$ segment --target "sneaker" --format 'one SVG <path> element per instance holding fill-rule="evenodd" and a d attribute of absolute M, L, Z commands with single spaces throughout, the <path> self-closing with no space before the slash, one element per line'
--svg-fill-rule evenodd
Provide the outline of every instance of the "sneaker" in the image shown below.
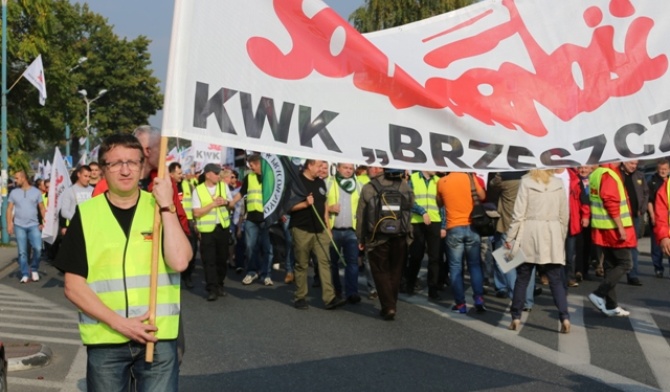
<path fill-rule="evenodd" d="M 661 271 L 656 271 L 655 273 L 655 277 L 658 278 L 663 278 L 663 272 Z"/>
<path fill-rule="evenodd" d="M 242 284 L 247 285 L 251 284 L 252 283 L 260 277 L 256 274 L 249 274 L 245 276 L 246 277 L 242 280 Z"/>
<path fill-rule="evenodd" d="M 29 281 L 29 277 L 27 276 L 23 276 L 20 281 L 20 283 L 27 283 Z"/>
<path fill-rule="evenodd" d="M 294 302 L 294 308 L 301 310 L 307 310 L 309 306 L 308 305 L 305 299 L 299 299 Z"/>
<path fill-rule="evenodd" d="M 567 287 L 578 287 L 579 285 L 576 280 L 570 280 L 567 285 L 569 286 Z"/>
<path fill-rule="evenodd" d="M 284 279 L 285 284 L 289 284 L 294 282 L 294 273 L 292 272 L 287 272 L 287 273 L 285 277 L 285 281 Z"/>
<path fill-rule="evenodd" d="M 272 267 L 274 271 L 275 270 L 279 270 L 280 268 L 280 264 L 278 263 L 273 263 Z"/>
<path fill-rule="evenodd" d="M 630 312 L 625 310 L 619 306 L 613 309 L 606 309 L 602 312 L 609 317 L 628 317 L 630 314 Z"/>
<path fill-rule="evenodd" d="M 588 295 L 588 297 L 592 304 L 602 312 L 605 313 L 606 309 L 605 300 L 602 298 L 593 293 L 592 293 Z"/>
<path fill-rule="evenodd" d="M 37 271 L 33 271 L 31 274 L 32 281 L 36 282 L 39 281 L 40 277 L 38 272 Z"/>
<path fill-rule="evenodd" d="M 335 297 L 329 302 L 324 307 L 328 310 L 332 310 L 336 308 L 345 304 L 346 304 L 347 300 L 340 298 Z"/>
<path fill-rule="evenodd" d="M 378 294 L 377 291 L 373 291 L 368 294 L 368 299 L 373 300 L 377 299 L 378 298 Z"/>
<path fill-rule="evenodd" d="M 464 314 L 468 313 L 467 312 L 467 307 L 465 303 L 461 303 L 463 304 L 457 304 L 455 305 L 451 308 L 452 312 Z"/>
<path fill-rule="evenodd" d="M 476 296 L 474 299 L 476 311 L 479 313 L 487 312 L 485 311 L 487 310 L 484 304 L 484 300 L 483 300 L 482 296 Z"/>
<path fill-rule="evenodd" d="M 271 278 L 270 277 L 266 277 L 264 280 L 264 285 L 267 286 L 273 286 L 273 282 Z"/>

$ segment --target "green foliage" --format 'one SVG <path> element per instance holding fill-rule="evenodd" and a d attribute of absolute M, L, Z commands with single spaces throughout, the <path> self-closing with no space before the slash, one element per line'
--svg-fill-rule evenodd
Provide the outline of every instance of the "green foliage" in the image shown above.
<path fill-rule="evenodd" d="M 105 18 L 90 11 L 87 5 L 72 4 L 67 0 L 9 0 L 8 8 L 8 85 L 14 83 L 38 54 L 42 54 L 48 95 L 44 108 L 38 102 L 38 92 L 27 80 L 21 79 L 8 95 L 8 128 L 10 168 L 26 165 L 42 149 L 50 159 L 54 145 L 64 145 L 65 125 L 69 123 L 73 139 L 84 136 L 86 123 L 86 104 L 78 90 L 87 89 L 89 99 L 95 98 L 100 90 L 107 89 L 107 93 L 91 105 L 91 128 L 99 138 L 118 131 L 129 132 L 138 125 L 146 124 L 149 117 L 161 108 L 163 98 L 160 92 L 159 81 L 148 67 L 151 63 L 148 47 L 150 42 L 144 35 L 131 40 L 118 37 Z M 85 56 L 88 60 L 78 65 L 78 60 Z M 72 151 L 76 154 L 76 142 Z"/>
<path fill-rule="evenodd" d="M 350 15 L 349 20 L 359 32 L 366 33 L 399 26 L 448 12 L 472 4 L 475 0 L 366 0 L 364 6 L 358 8 Z"/>

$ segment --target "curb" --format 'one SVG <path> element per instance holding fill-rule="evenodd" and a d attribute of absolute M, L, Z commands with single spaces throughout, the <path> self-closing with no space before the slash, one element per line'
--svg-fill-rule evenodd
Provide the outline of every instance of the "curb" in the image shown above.
<path fill-rule="evenodd" d="M 44 344 L 40 344 L 40 350 L 36 353 L 21 357 L 7 358 L 8 372 L 22 371 L 45 366 L 49 364 L 52 356 L 52 352 L 50 348 Z"/>

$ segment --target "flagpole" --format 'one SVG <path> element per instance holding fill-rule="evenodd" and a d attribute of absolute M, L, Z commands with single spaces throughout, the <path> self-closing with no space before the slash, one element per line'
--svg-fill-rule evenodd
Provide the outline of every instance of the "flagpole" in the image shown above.
<path fill-rule="evenodd" d="M 8 172 L 8 156 L 7 117 L 7 35 L 7 0 L 2 0 L 2 56 L 1 73 L 2 95 L 0 121 L 1 125 L 1 151 L 0 151 L 2 167 L 0 174 L 2 181 L 1 187 L 2 203 L 1 213 L 2 227 L 2 243 L 5 244 L 9 243 L 9 236 L 7 226 L 6 218 L 8 202 L 7 194 Z"/>

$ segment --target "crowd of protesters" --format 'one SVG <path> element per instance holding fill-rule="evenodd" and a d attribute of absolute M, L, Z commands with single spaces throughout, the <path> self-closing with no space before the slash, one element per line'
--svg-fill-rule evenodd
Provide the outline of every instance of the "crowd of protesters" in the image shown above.
<path fill-rule="evenodd" d="M 246 174 L 211 162 L 200 173 L 185 175 L 179 162 L 170 163 L 165 179 L 157 178 L 159 130 L 148 126 L 136 129 L 133 135 L 110 137 L 101 147 L 99 161 L 78 167 L 72 174 L 73 185 L 63 194 L 61 206 L 61 240 L 46 249 L 47 256 L 66 275 L 65 293 L 79 308 L 82 339 L 91 346 L 130 342 L 135 345 L 176 339 L 179 332 L 179 289 L 192 290 L 201 277 L 210 303 L 224 297 L 228 271 L 242 275 L 241 284 L 273 286 L 280 273 L 285 284 L 296 285 L 291 305 L 300 310 L 309 309 L 309 286 L 320 289 L 324 308 L 331 310 L 344 305 L 354 306 L 362 300 L 358 274 L 364 273 L 367 298 L 379 300 L 383 320 L 396 318 L 398 293 L 412 295 L 426 288 L 428 300 L 440 301 L 445 291 L 451 291 L 453 313 L 468 313 L 468 301 L 465 295 L 465 266 L 473 294 L 470 304 L 476 313 L 487 312 L 484 297 L 486 286 L 497 296 L 511 300 L 512 330 L 519 329 L 522 311 L 531 311 L 535 296 L 543 291 L 536 284 L 548 285 L 559 313 L 562 334 L 571 332 L 566 290 L 601 276 L 601 284 L 587 298 L 606 316 L 626 317 L 630 314 L 617 303 L 616 286 L 625 275 L 627 284 L 640 287 L 637 242 L 648 224 L 652 232 L 652 258 L 656 278 L 664 277 L 663 259 L 670 254 L 668 160 L 659 160 L 656 173 L 648 179 L 637 168 L 637 161 L 562 169 L 535 169 L 525 172 L 489 173 L 487 178 L 470 173 L 405 172 L 340 162 L 331 166 L 325 161 L 306 159 L 298 178 L 304 192 L 276 222 L 268 222 L 264 214 L 264 186 L 261 155 L 248 154 Z M 21 283 L 39 280 L 40 228 L 47 204 L 48 179 L 31 186 L 25 171 L 14 173 L 15 187 L 10 193 L 6 225 L 18 244 Z M 147 326 L 146 302 L 133 290 L 145 291 L 145 267 L 129 266 L 125 259 L 146 257 L 153 232 L 147 225 L 157 204 L 164 227 L 160 269 L 158 326 Z M 521 251 L 525 260 L 517 267 L 504 273 L 491 254 L 503 246 L 511 255 Z M 492 213 L 496 230 L 485 234 L 473 224 L 473 211 L 480 205 Z M 89 350 L 89 361 L 105 362 L 109 349 L 95 355 Z M 124 301 L 113 293 L 116 287 L 126 294 L 125 313 L 115 308 Z M 427 258 L 427 275 L 424 286 L 418 273 Z M 194 275 L 197 259 L 202 265 L 203 275 Z M 106 378 L 89 380 L 105 388 Z M 178 350 L 171 345 L 160 350 Z"/>

